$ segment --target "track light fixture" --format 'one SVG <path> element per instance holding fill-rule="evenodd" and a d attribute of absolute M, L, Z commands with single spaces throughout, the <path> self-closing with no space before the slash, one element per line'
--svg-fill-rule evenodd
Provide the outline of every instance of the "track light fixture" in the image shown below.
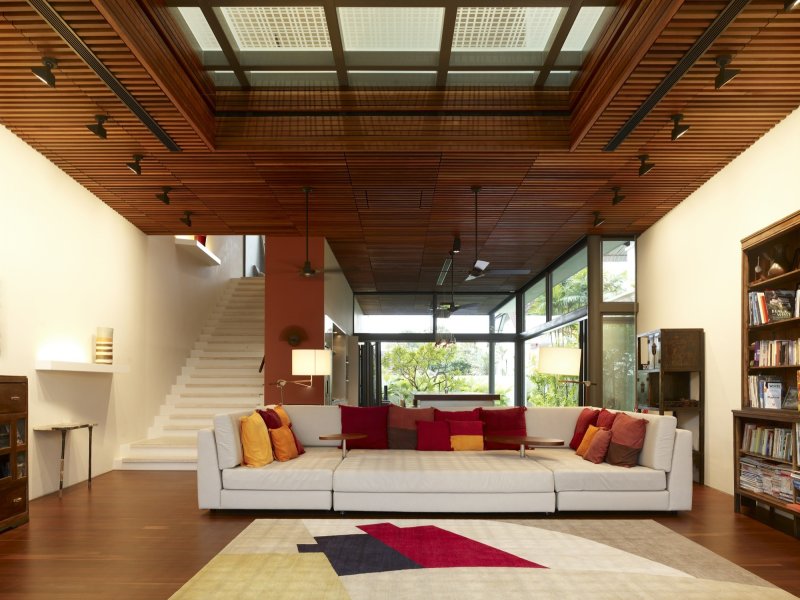
<path fill-rule="evenodd" d="M 141 166 L 141 160 L 143 159 L 143 155 L 139 154 L 133 154 L 133 162 L 129 162 L 125 163 L 128 169 L 137 175 L 141 175 L 142 171 Z"/>
<path fill-rule="evenodd" d="M 453 241 L 452 252 L 452 254 L 459 254 L 461 250 L 461 241 L 459 236 L 456 236 Z"/>
<path fill-rule="evenodd" d="M 612 200 L 612 205 L 616 205 L 624 200 L 625 196 L 620 194 L 621 187 L 615 186 L 611 188 L 614 193 Z"/>
<path fill-rule="evenodd" d="M 793 10 L 798 7 L 800 6 L 800 0 L 786 0 L 785 3 L 785 11 L 787 12 Z"/>
<path fill-rule="evenodd" d="M 104 123 L 108 120 L 108 115 L 95 115 L 95 123 L 87 125 L 87 129 L 97 136 L 102 139 L 107 139 L 107 132 L 104 127 Z"/>
<path fill-rule="evenodd" d="M 727 66 L 731 62 L 732 58 L 731 55 L 721 55 L 716 57 L 715 61 L 720 70 L 715 79 L 715 89 L 720 89 L 734 78 L 740 73 L 740 69 L 728 69 Z"/>
<path fill-rule="evenodd" d="M 674 124 L 672 129 L 671 136 L 672 142 L 678 139 L 686 133 L 691 127 L 687 125 L 680 125 L 680 121 L 683 119 L 684 115 L 680 113 L 677 113 L 670 116 L 670 117 Z"/>
<path fill-rule="evenodd" d="M 593 227 L 597 227 L 601 225 L 605 222 L 605 218 L 601 217 L 601 216 L 599 211 L 595 211 L 593 212 L 594 218 L 594 222 Z"/>
<path fill-rule="evenodd" d="M 184 216 L 179 219 L 182 223 L 184 223 L 187 227 L 191 227 L 192 226 L 192 222 L 191 217 L 193 213 L 191 211 L 187 210 L 185 211 L 184 212 Z"/>
<path fill-rule="evenodd" d="M 645 175 L 655 167 L 655 163 L 647 162 L 650 156 L 646 154 L 642 154 L 637 157 L 640 161 L 640 164 L 638 172 L 639 176 Z"/>
<path fill-rule="evenodd" d="M 170 199 L 168 195 L 172 188 L 168 186 L 162 186 L 162 192 L 155 194 L 156 198 L 168 206 L 170 203 Z"/>
<path fill-rule="evenodd" d="M 42 57 L 42 66 L 32 68 L 31 71 L 40 81 L 49 87 L 54 88 L 56 81 L 55 76 L 52 69 L 58 65 L 58 61 L 54 58 L 48 57 Z"/>

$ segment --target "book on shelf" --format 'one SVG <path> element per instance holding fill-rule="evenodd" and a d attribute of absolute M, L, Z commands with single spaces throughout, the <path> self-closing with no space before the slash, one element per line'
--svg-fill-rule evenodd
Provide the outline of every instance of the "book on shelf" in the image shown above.
<path fill-rule="evenodd" d="M 788 366 L 796 366 L 800 357 L 800 339 L 775 339 L 771 340 L 762 340 L 756 341 L 750 344 L 749 348 L 751 355 L 750 366 L 755 367 Z"/>
<path fill-rule="evenodd" d="M 761 325 L 793 318 L 798 316 L 798 303 L 800 303 L 800 290 L 782 290 L 768 290 L 748 293 L 748 297 L 750 317 L 750 325 Z"/>
<path fill-rule="evenodd" d="M 781 408 L 784 409 L 798 409 L 798 387 L 791 385 L 788 389 L 786 394 L 784 397 Z"/>
<path fill-rule="evenodd" d="M 750 406 L 754 408 L 780 408 L 783 392 L 783 385 L 782 381 L 779 377 L 772 375 L 750 375 L 748 378 L 748 390 Z"/>
<path fill-rule="evenodd" d="M 792 470 L 785 466 L 771 464 L 756 457 L 745 456 L 740 459 L 739 486 L 744 490 L 771 496 L 783 502 L 790 503 L 794 502 Z"/>
<path fill-rule="evenodd" d="M 742 434 L 741 451 L 756 454 L 765 458 L 771 458 L 784 461 L 791 462 L 793 454 L 791 428 L 766 426 L 751 422 L 746 422 L 743 428 Z"/>

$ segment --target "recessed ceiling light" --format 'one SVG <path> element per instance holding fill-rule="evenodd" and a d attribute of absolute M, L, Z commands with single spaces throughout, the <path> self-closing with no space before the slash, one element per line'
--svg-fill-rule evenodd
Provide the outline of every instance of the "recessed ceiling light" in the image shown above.
<path fill-rule="evenodd" d="M 33 67 L 31 70 L 34 75 L 43 83 L 52 88 L 55 87 L 56 80 L 52 69 L 58 65 L 58 61 L 54 58 L 48 57 L 44 57 L 42 60 L 42 66 Z"/>
<path fill-rule="evenodd" d="M 687 125 L 680 125 L 680 121 L 683 119 L 684 115 L 680 113 L 677 113 L 670 116 L 670 117 L 674 124 L 671 134 L 671 139 L 674 141 L 678 139 L 686 133 L 691 127 Z"/>
<path fill-rule="evenodd" d="M 104 123 L 108 120 L 108 115 L 95 115 L 95 123 L 86 125 L 87 129 L 98 137 L 102 139 L 107 139 L 107 132 L 104 127 Z"/>
<path fill-rule="evenodd" d="M 128 169 L 130 169 L 133 173 L 137 175 L 141 175 L 142 171 L 141 166 L 141 160 L 143 159 L 143 155 L 139 154 L 133 154 L 133 162 L 129 162 L 125 163 Z"/>

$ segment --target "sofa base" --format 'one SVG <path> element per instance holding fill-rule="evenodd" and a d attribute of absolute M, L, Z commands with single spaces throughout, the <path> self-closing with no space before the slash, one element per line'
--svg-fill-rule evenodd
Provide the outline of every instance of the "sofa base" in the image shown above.
<path fill-rule="evenodd" d="M 563 491 L 557 493 L 557 507 L 559 511 L 664 511 L 669 510 L 669 491 Z"/>
<path fill-rule="evenodd" d="M 551 513 L 555 512 L 555 494 L 546 492 L 536 493 L 382 493 L 357 492 L 334 492 L 333 499 L 334 510 L 339 511 L 406 512 L 431 513 L 515 513 L 534 512 Z"/>
<path fill-rule="evenodd" d="M 332 506 L 332 494 L 329 490 L 294 491 L 236 490 L 222 489 L 219 509 L 275 510 L 330 510 Z"/>

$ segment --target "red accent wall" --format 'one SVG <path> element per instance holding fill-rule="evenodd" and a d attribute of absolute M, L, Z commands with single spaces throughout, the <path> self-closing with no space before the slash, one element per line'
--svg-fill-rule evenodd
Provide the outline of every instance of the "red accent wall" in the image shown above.
<path fill-rule="evenodd" d="M 324 275 L 320 272 L 315 277 L 307 278 L 300 274 L 305 258 L 305 237 L 292 238 L 266 236 L 265 276 L 265 362 L 264 375 L 265 404 L 280 403 L 280 390 L 274 383 L 279 379 L 291 380 L 300 378 L 291 375 L 291 348 L 285 338 L 289 329 L 304 330 L 304 339 L 295 348 L 322 349 L 324 345 Z M 314 377 L 313 388 L 307 388 L 290 383 L 284 388 L 284 404 L 324 404 L 324 377 Z M 322 270 L 324 258 L 324 245 L 322 237 L 310 237 L 309 242 L 309 258 L 313 268 Z"/>

